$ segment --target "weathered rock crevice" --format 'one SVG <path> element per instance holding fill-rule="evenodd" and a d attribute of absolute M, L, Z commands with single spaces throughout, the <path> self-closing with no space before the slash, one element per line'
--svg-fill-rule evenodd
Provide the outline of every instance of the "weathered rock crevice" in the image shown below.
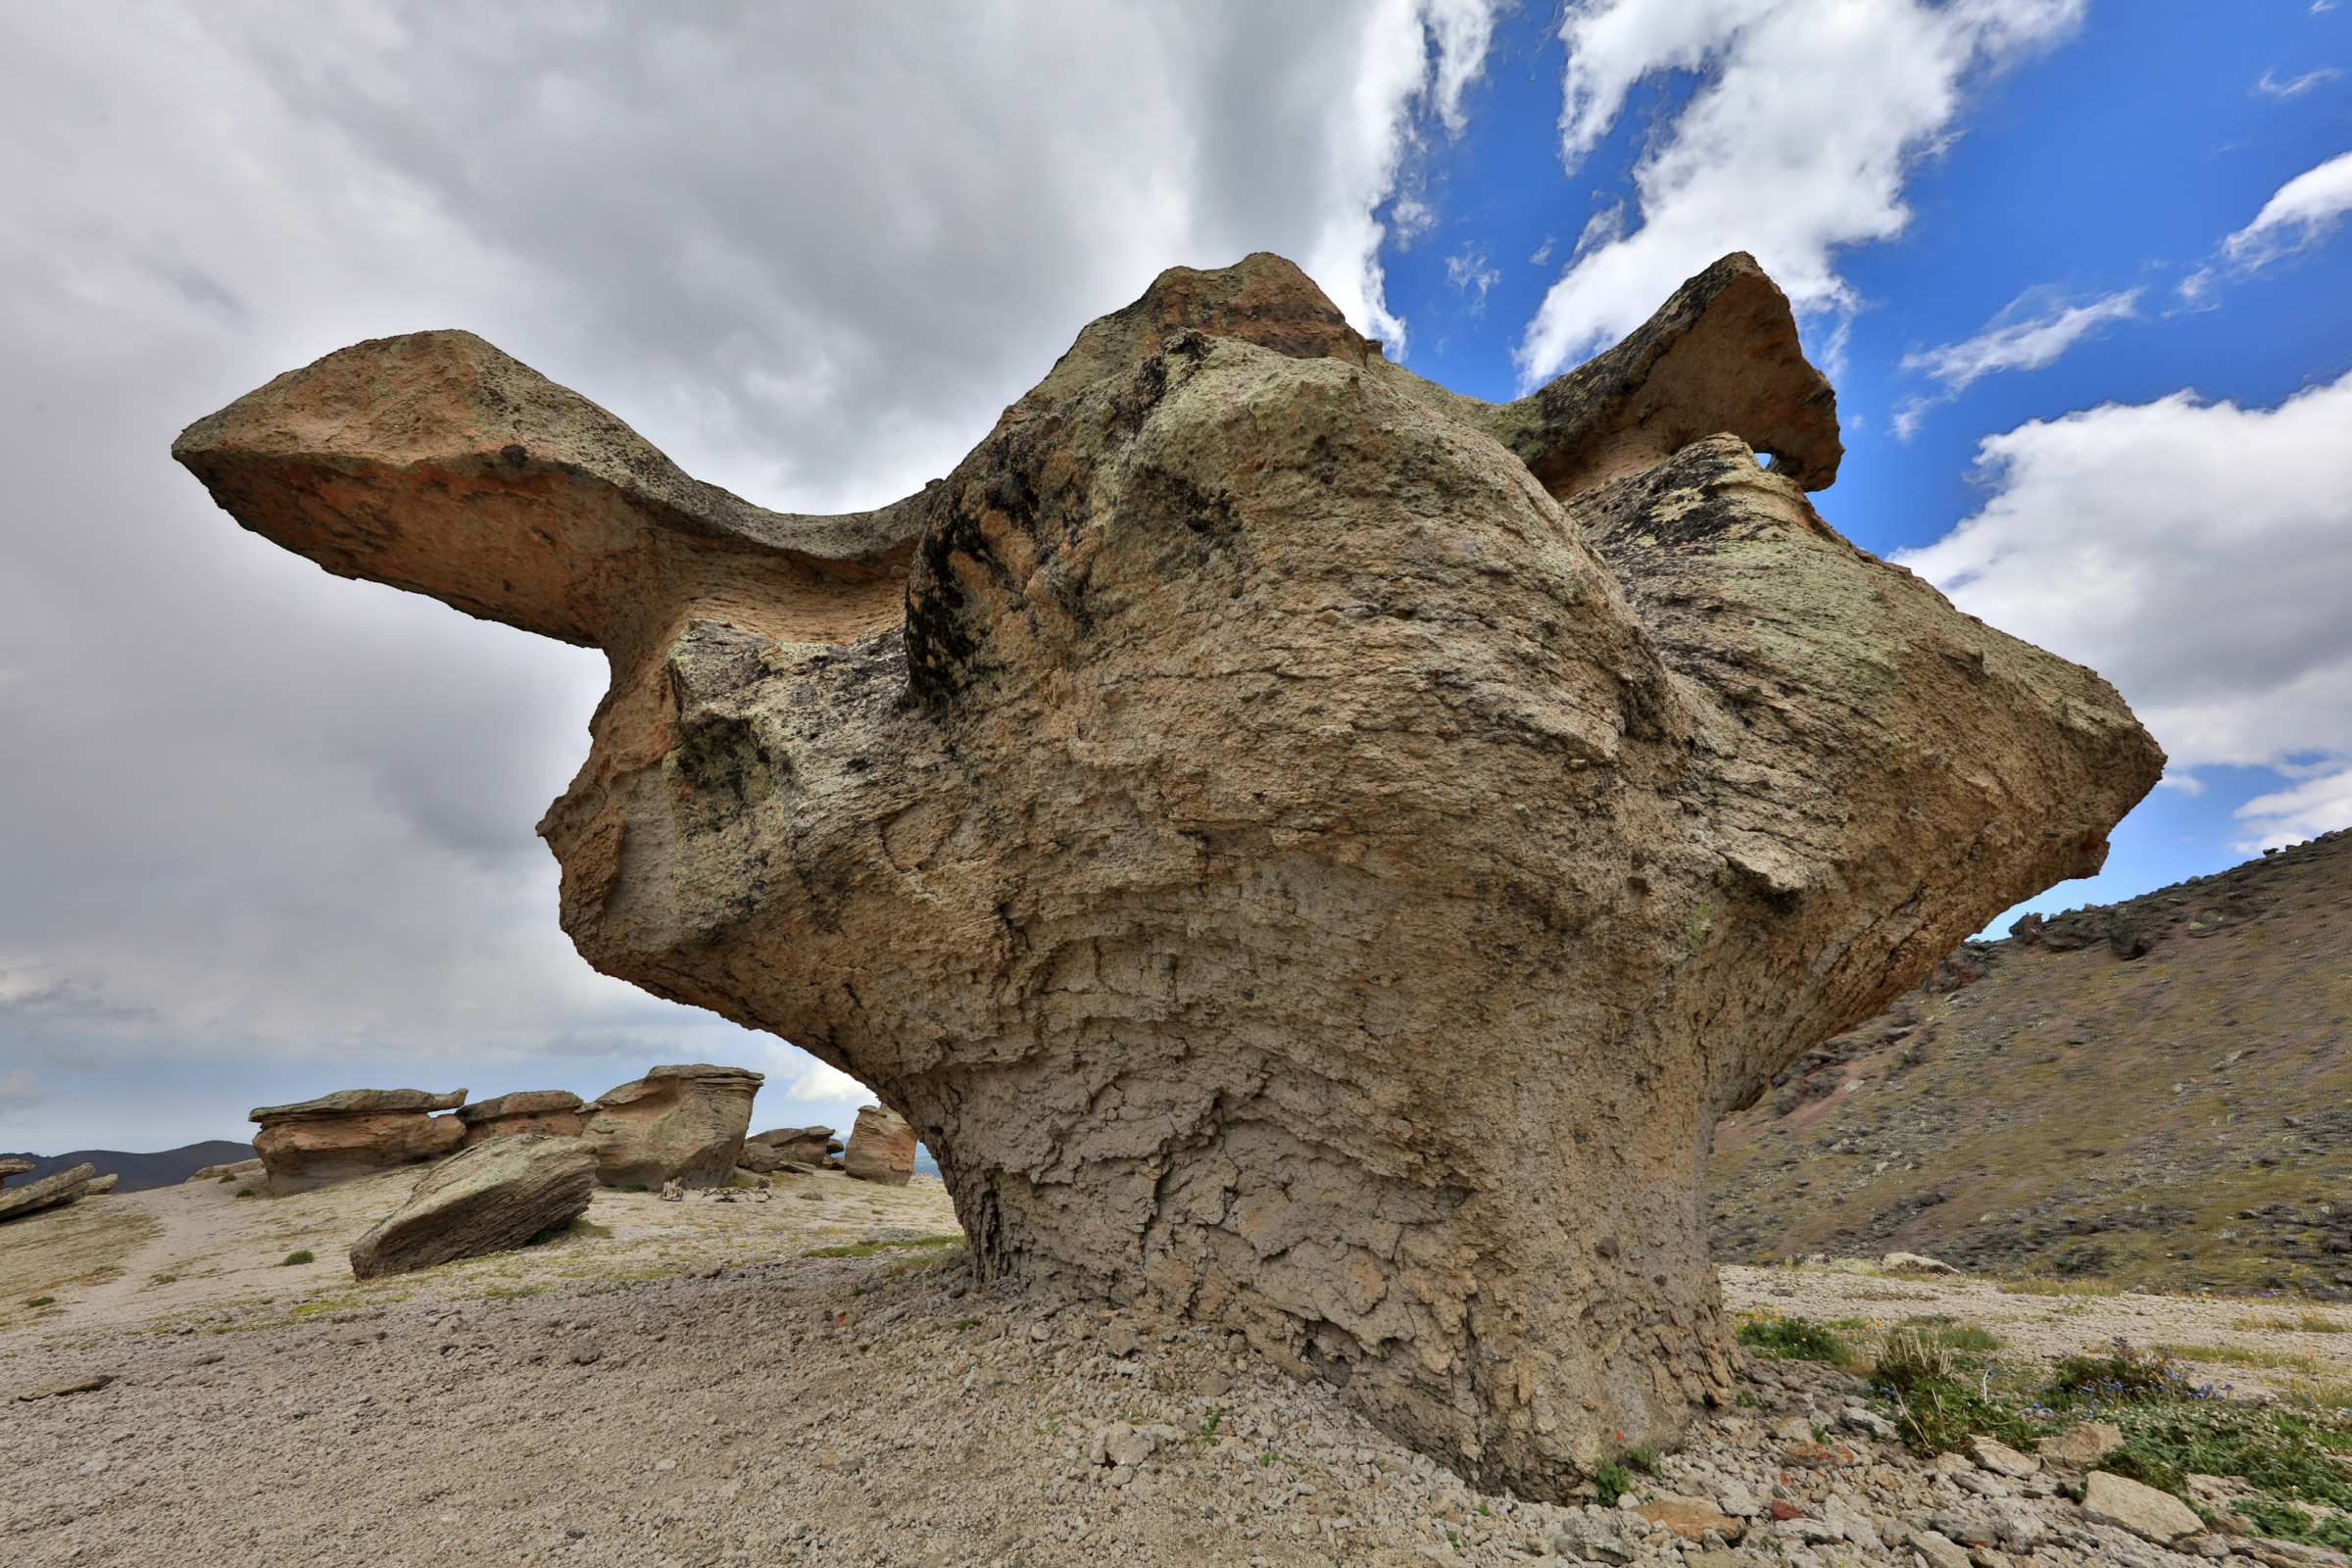
<path fill-rule="evenodd" d="M 1834 394 L 1802 357 L 1785 298 L 1744 256 L 1709 268 L 1625 344 L 1515 405 L 1462 399 L 1389 363 L 1287 262 L 1261 255 L 1218 272 L 1172 270 L 1137 305 L 1099 321 L 946 479 L 888 509 L 833 520 L 769 514 L 688 478 L 605 413 L 462 332 L 345 349 L 190 427 L 174 451 L 243 523 L 337 571 L 394 582 L 533 631 L 605 646 L 615 669 L 586 766 L 541 827 L 564 866 L 563 924 L 598 968 L 793 1041 L 870 1084 L 936 1152 L 982 1276 L 1146 1301 L 1231 1328 L 1479 1483 L 1553 1498 L 1617 1447 L 1671 1439 L 1696 1405 L 1728 1396 L 1734 1349 L 1708 1267 L 1699 1198 L 1710 1127 L 1806 1048 L 1883 1007 L 1997 908 L 2100 862 L 2106 830 L 2154 783 L 2162 759 L 2105 682 L 1959 614 L 1924 582 L 1846 544 L 1806 502 L 1839 464 Z"/>

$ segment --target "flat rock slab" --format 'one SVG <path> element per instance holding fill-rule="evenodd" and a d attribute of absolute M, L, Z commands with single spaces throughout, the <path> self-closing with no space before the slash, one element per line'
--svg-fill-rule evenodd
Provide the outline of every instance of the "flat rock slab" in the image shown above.
<path fill-rule="evenodd" d="M 95 1176 L 95 1165 L 85 1162 L 17 1189 L 0 1191 L 0 1221 L 75 1200 L 90 1187 Z"/>
<path fill-rule="evenodd" d="M 2093 1472 L 2086 1478 L 2082 1508 L 2086 1520 L 2121 1528 L 2161 1545 L 2205 1529 L 2202 1519 L 2178 1497 L 2138 1482 L 2105 1472 Z"/>
<path fill-rule="evenodd" d="M 360 1238 L 349 1250 L 353 1273 L 365 1280 L 516 1248 L 545 1231 L 562 1228 L 587 1210 L 596 1185 L 596 1158 L 587 1145 L 578 1139 L 517 1134 L 472 1146 L 427 1174 L 402 1206 Z"/>

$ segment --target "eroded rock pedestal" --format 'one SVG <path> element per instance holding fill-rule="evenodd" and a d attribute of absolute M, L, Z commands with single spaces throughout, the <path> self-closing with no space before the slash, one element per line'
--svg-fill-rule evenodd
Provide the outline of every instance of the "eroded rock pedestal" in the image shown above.
<path fill-rule="evenodd" d="M 606 1185 L 658 1187 L 672 1179 L 694 1188 L 728 1182 L 741 1154 L 755 1097 L 764 1075 L 745 1069 L 708 1064 L 656 1065 L 643 1079 L 617 1086 L 584 1108 L 581 1135 L 596 1156 L 600 1178 Z"/>
<path fill-rule="evenodd" d="M 872 1105 L 858 1109 L 843 1160 L 843 1169 L 853 1179 L 897 1186 L 909 1184 L 919 1140 L 907 1120 L 886 1106 Z"/>
<path fill-rule="evenodd" d="M 1259 255 L 1222 272 L 1168 271 L 1137 305 L 1098 321 L 947 479 L 882 511 L 838 518 L 778 515 L 687 477 L 608 414 L 463 332 L 375 340 L 290 373 L 185 431 L 174 452 L 243 524 L 333 570 L 433 594 L 466 612 L 609 652 L 613 674 L 589 761 L 541 828 L 564 864 L 563 923 L 598 968 L 798 1043 L 869 1084 L 935 1151 L 983 1274 L 1138 1299 L 1233 1328 L 1478 1483 L 1553 1498 L 1611 1450 L 1672 1439 L 1697 1402 L 1729 1398 L 1733 1345 L 1707 1262 L 1699 1203 L 1710 1127 L 1803 1049 L 1882 1008 L 1994 911 L 2102 861 L 2106 831 L 2158 777 L 2160 755 L 2104 681 L 1960 614 L 1922 581 L 1847 544 L 1807 504 L 1840 460 L 1832 391 L 1804 360 L 1784 297 L 1744 256 L 1692 278 L 1629 341 L 1515 405 L 1463 399 L 1387 363 L 1288 262 Z"/>
<path fill-rule="evenodd" d="M 341 1091 L 303 1102 L 255 1108 L 248 1118 L 261 1125 L 253 1143 L 273 1195 L 309 1191 L 337 1182 L 444 1155 L 463 1146 L 466 1128 L 458 1116 L 443 1114 L 465 1103 L 465 1089 L 442 1094 L 404 1089 Z"/>

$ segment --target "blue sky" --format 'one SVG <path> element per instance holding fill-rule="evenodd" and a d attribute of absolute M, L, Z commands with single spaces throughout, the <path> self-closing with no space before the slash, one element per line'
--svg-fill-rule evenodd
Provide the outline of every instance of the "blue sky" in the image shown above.
<path fill-rule="evenodd" d="M 761 1124 L 847 1123 L 865 1090 L 792 1047 L 595 975 L 556 929 L 556 868 L 531 827 L 582 760 L 602 660 L 316 568 L 234 528 L 166 454 L 179 427 L 284 370 L 367 336 L 464 325 L 617 413 L 693 472 L 780 510 L 827 513 L 885 504 L 948 469 L 1093 318 L 1133 300 L 1160 269 L 1279 251 L 1424 375 L 1503 398 L 1624 332 L 1715 255 L 1750 249 L 1787 288 L 1839 395 L 1849 455 L 1824 514 L 1994 624 L 2101 669 L 2175 756 L 2172 778 L 2120 829 L 2107 874 L 2034 900 L 2043 909 L 2139 891 L 2352 819 L 2352 5 L 2077 0 L 1004 0 L 989 7 L 422 0 L 90 0 L 0 11 L 0 1148 L 154 1147 L 244 1133 L 246 1108 L 362 1084 L 600 1092 L 659 1061 L 728 1060 L 768 1070 Z"/>
<path fill-rule="evenodd" d="M 1948 143 L 1916 163 L 1903 192 L 1913 217 L 1899 237 L 1839 248 L 1837 263 L 1859 304 L 1806 318 L 1808 349 L 1835 376 L 1848 455 L 1836 487 L 1814 498 L 1828 519 L 1864 547 L 1885 555 L 1933 544 L 1985 500 L 1977 448 L 1985 435 L 2107 403 L 2140 404 L 2187 386 L 2205 398 L 2265 407 L 2352 368 L 2352 241 L 2321 245 L 2252 275 L 2217 281 L 2193 306 L 2177 292 L 2287 180 L 2352 148 L 2352 8 L 2265 0 L 2225 7 L 2174 2 L 2093 6 L 2064 41 L 2006 69 L 1975 72 Z M 1548 7 L 1503 17 L 1458 137 L 1432 123 L 1401 199 L 1430 211 L 1389 226 L 1420 229 L 1383 247 L 1390 309 L 1409 323 L 1408 364 L 1455 389 L 1497 400 L 1519 394 L 1526 328 L 1587 221 L 1620 203 L 1633 204 L 1632 167 L 1703 75 L 1681 70 L 1648 79 L 1600 144 L 1570 170 L 1556 135 L 1565 49 Z M 2272 766 L 2206 764 L 2191 772 L 2200 792 L 2161 788 L 2120 828 L 2105 875 L 2060 886 L 2019 907 L 2046 910 L 2127 895 L 2244 859 L 2249 826 L 2232 814 L 2248 801 L 2299 783 Z M 2136 290 L 2135 315 L 2097 325 L 2046 367 L 1982 376 L 1897 438 L 1896 415 L 1936 383 L 1905 357 L 1971 338 L 2022 298 L 2028 315 Z"/>

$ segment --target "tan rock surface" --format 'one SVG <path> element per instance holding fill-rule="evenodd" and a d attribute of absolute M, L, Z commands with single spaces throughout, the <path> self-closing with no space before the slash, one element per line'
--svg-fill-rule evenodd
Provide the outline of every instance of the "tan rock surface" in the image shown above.
<path fill-rule="evenodd" d="M 2187 1504 L 2169 1494 L 2139 1482 L 2096 1470 L 2085 1477 L 2082 1504 L 2083 1516 L 2091 1522 L 2121 1528 L 2160 1544 L 2202 1532 L 2205 1524 Z"/>
<path fill-rule="evenodd" d="M 173 451 L 243 523 L 333 569 L 432 593 L 467 612 L 607 650 L 615 674 L 588 764 L 541 828 L 564 864 L 564 924 L 599 968 L 792 1040 L 874 1087 L 940 1157 L 982 1277 L 1074 1288 L 1229 1327 L 1469 1478 L 1551 1498 L 1618 1446 L 1670 1441 L 1703 1402 L 1729 1396 L 1733 1350 L 1697 1220 L 1708 1128 L 1806 1047 L 1884 1006 L 1997 909 L 2103 858 L 2106 830 L 2154 783 L 2162 759 L 2104 681 L 1960 615 L 1925 583 L 1847 545 L 1804 500 L 1836 471 L 1835 409 L 1776 288 L 1742 256 L 1695 277 L 1629 343 L 1516 405 L 1485 406 L 1389 366 L 1289 263 L 1261 255 L 1218 274 L 1172 270 L 1134 307 L 1099 321 L 947 480 L 877 514 L 781 517 L 689 479 L 605 413 L 463 332 L 381 340 L 336 353 L 190 427 Z"/>
<path fill-rule="evenodd" d="M 260 1158 L 203 1167 L 186 1178 L 188 1183 L 222 1180 L 232 1177 L 258 1176 L 266 1173 L 266 1166 Z"/>
<path fill-rule="evenodd" d="M 580 1097 L 565 1090 L 514 1092 L 464 1106 L 456 1112 L 465 1129 L 465 1144 L 471 1146 L 493 1138 L 527 1133 L 558 1137 L 577 1137 L 585 1122 Z"/>
<path fill-rule="evenodd" d="M 905 1186 L 912 1174 L 918 1140 L 911 1126 L 901 1115 L 883 1106 L 868 1106 L 858 1109 L 843 1160 L 844 1171 L 854 1179 L 895 1186 Z"/>
<path fill-rule="evenodd" d="M 96 1174 L 95 1165 L 84 1162 L 15 1189 L 0 1190 L 0 1221 L 57 1205 L 73 1202 L 92 1187 Z"/>
<path fill-rule="evenodd" d="M 253 1144 L 267 1174 L 269 1192 L 281 1196 L 446 1155 L 462 1145 L 466 1128 L 455 1116 L 432 1115 L 464 1104 L 465 1089 L 442 1094 L 414 1090 L 350 1090 L 292 1104 L 257 1107 L 248 1118 L 261 1125 Z"/>
<path fill-rule="evenodd" d="M 812 1126 L 799 1129 L 776 1129 L 746 1139 L 743 1165 L 759 1174 L 768 1174 L 788 1164 L 815 1167 L 824 1166 L 845 1148 L 829 1127 Z"/>
<path fill-rule="evenodd" d="M 352 1272 L 360 1280 L 403 1273 L 519 1247 L 541 1233 L 559 1231 L 587 1211 L 597 1181 L 596 1153 L 580 1139 L 518 1132 L 477 1143 L 428 1171 L 398 1209 L 370 1228 L 348 1250 Z"/>
<path fill-rule="evenodd" d="M 731 1066 L 689 1064 L 657 1066 L 643 1078 L 614 1088 L 585 1108 L 582 1135 L 597 1156 L 600 1181 L 612 1186 L 639 1184 L 657 1188 L 673 1179 L 693 1188 L 728 1182 L 739 1160 L 761 1074 Z"/>
<path fill-rule="evenodd" d="M 27 1172 L 34 1168 L 34 1161 L 18 1158 L 0 1159 L 0 1183 L 4 1183 L 8 1178 Z"/>

